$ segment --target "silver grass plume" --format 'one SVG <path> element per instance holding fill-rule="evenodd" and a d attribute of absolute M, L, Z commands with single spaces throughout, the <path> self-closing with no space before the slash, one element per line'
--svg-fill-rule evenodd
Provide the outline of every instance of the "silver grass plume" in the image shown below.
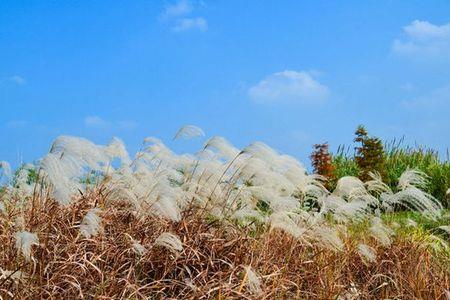
<path fill-rule="evenodd" d="M 132 242 L 132 246 L 135 253 L 139 256 L 143 256 L 147 253 L 147 249 L 141 244 L 138 241 L 134 240 Z"/>
<path fill-rule="evenodd" d="M 389 186 L 385 183 L 383 182 L 380 174 L 379 173 L 375 173 L 369 172 L 369 175 L 372 179 L 366 182 L 365 183 L 367 191 L 376 193 L 378 195 L 384 193 L 391 194 L 393 193 Z"/>
<path fill-rule="evenodd" d="M 204 131 L 200 128 L 196 126 L 192 125 L 186 125 L 182 127 L 181 127 L 175 135 L 174 138 L 174 140 L 181 139 L 179 138 L 189 139 L 197 137 L 205 136 L 205 135 Z"/>
<path fill-rule="evenodd" d="M 15 282 L 17 282 L 17 281 L 26 279 L 29 277 L 24 273 L 23 272 L 16 270 L 18 271 L 5 270 L 1 268 L 0 269 L 0 279 L 4 279 L 8 278 Z"/>
<path fill-rule="evenodd" d="M 356 196 L 366 195 L 367 193 L 366 189 L 363 182 L 359 179 L 355 177 L 349 176 L 344 176 L 338 180 L 335 190 L 333 191 L 333 195 L 349 199 L 351 199 Z"/>
<path fill-rule="evenodd" d="M 398 187 L 403 190 L 409 187 L 411 187 L 424 188 L 427 184 L 428 183 L 427 179 L 427 175 L 423 172 L 419 170 L 413 169 L 406 169 L 401 175 L 398 181 Z"/>
<path fill-rule="evenodd" d="M 373 217 L 371 222 L 371 226 L 370 226 L 369 230 L 371 234 L 379 243 L 385 247 L 386 247 L 390 246 L 392 242 L 391 237 L 393 233 L 392 229 L 391 229 L 385 225 L 381 219 L 377 217 Z"/>
<path fill-rule="evenodd" d="M 409 186 L 388 198 L 390 203 L 394 204 L 399 203 L 413 210 L 416 210 L 421 212 L 425 215 L 431 218 L 437 218 L 441 215 L 443 207 L 441 203 L 435 198 L 431 195 L 423 191 L 416 187 L 412 186 Z"/>
<path fill-rule="evenodd" d="M 357 251 L 358 253 L 364 261 L 371 263 L 376 261 L 376 250 L 372 247 L 369 246 L 365 244 L 359 244 L 357 248 Z"/>
<path fill-rule="evenodd" d="M 11 176 L 12 172 L 11 173 L 11 168 L 8 162 L 4 161 L 0 161 L 0 168 L 2 172 L 2 176 L 6 176 L 4 177 L 9 178 Z M 1 175 L 0 178 L 1 180 Z"/>
<path fill-rule="evenodd" d="M 245 274 L 246 285 L 251 293 L 257 296 L 262 294 L 263 291 L 262 291 L 260 279 L 257 273 L 253 270 L 251 266 L 244 266 Z"/>
<path fill-rule="evenodd" d="M 225 138 L 217 136 L 214 136 L 205 143 L 204 149 L 208 149 L 212 148 L 217 150 L 223 157 L 228 159 L 232 159 L 238 155 L 240 151 L 229 143 Z"/>
<path fill-rule="evenodd" d="M 163 233 L 156 239 L 154 244 L 165 248 L 176 254 L 178 254 L 183 251 L 183 246 L 181 241 L 179 237 L 172 233 L 167 232 Z"/>
<path fill-rule="evenodd" d="M 31 261 L 33 259 L 31 253 L 31 247 L 34 245 L 39 245 L 39 240 L 36 234 L 31 232 L 23 231 L 21 232 L 17 232 L 15 235 L 16 242 L 15 245 L 17 250 L 24 256 L 27 261 Z"/>
<path fill-rule="evenodd" d="M 325 227 L 324 225 L 319 225 L 321 226 L 315 226 L 311 235 L 312 236 L 313 236 L 316 241 L 323 247 L 333 251 L 343 251 L 344 247 L 344 243 L 343 242 L 340 238 L 337 230 L 329 227 Z"/>
<path fill-rule="evenodd" d="M 93 236 L 97 235 L 101 229 L 101 219 L 99 215 L 100 209 L 96 208 L 94 208 L 89 210 L 83 219 L 80 225 L 80 233 L 86 238 L 90 238 Z"/>
<path fill-rule="evenodd" d="M 303 234 L 307 231 L 305 228 L 299 226 L 291 217 L 292 214 L 289 214 L 285 212 L 280 212 L 278 213 L 273 213 L 270 217 L 270 223 L 271 229 L 279 229 L 291 235 L 296 238 L 301 238 Z"/>
<path fill-rule="evenodd" d="M 89 174 L 88 171 L 101 172 L 106 172 L 111 166 L 111 161 L 115 158 L 120 158 L 124 163 L 129 162 L 123 143 L 119 139 L 114 139 L 109 146 L 98 146 L 86 139 L 68 136 L 60 136 L 53 143 L 49 153 L 42 160 L 40 164 L 41 168 L 48 180 L 53 186 L 53 194 L 57 201 L 62 204 L 68 204 L 71 200 L 72 195 L 79 190 L 83 190 L 80 182 L 81 176 Z"/>

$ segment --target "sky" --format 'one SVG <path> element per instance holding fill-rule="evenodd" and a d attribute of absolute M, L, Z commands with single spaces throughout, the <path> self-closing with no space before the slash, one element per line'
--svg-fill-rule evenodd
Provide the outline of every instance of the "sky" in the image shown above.
<path fill-rule="evenodd" d="M 328 142 L 333 150 L 342 144 L 352 145 L 353 134 L 358 124 L 364 124 L 371 134 L 387 140 L 404 137 L 406 144 L 430 146 L 444 153 L 450 145 L 450 1 L 387 1 L 288 1 L 186 0 L 176 1 L 32 1 L 2 0 L 0 7 L 0 159 L 15 165 L 36 160 L 48 151 L 52 141 L 59 135 L 82 136 L 104 145 L 114 136 L 122 138 L 131 153 L 138 149 L 144 137 L 157 136 L 178 152 L 197 150 L 206 140 L 173 141 L 173 136 L 182 125 L 191 124 L 201 127 L 209 138 L 219 134 L 240 148 L 254 141 L 263 141 L 281 152 L 295 156 L 308 165 L 308 157 L 314 143 Z"/>

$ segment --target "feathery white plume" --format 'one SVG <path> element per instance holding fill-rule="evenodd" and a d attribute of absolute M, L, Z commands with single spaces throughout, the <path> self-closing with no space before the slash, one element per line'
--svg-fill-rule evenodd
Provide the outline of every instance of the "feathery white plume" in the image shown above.
<path fill-rule="evenodd" d="M 322 225 L 320 226 L 315 226 L 313 231 L 313 235 L 315 239 L 318 243 L 324 247 L 333 251 L 342 251 L 344 248 L 344 244 L 343 242 L 338 235 L 337 229 L 333 229 Z"/>
<path fill-rule="evenodd" d="M 294 221 L 290 216 L 290 215 L 284 212 L 277 212 L 279 213 L 274 213 L 270 216 L 270 220 L 271 228 L 275 228 L 280 229 L 286 232 L 296 238 L 300 238 L 306 231 L 306 229 L 301 227 L 297 224 Z"/>
<path fill-rule="evenodd" d="M 391 245 L 392 242 L 391 237 L 393 235 L 393 231 L 390 228 L 383 224 L 383 222 L 380 218 L 376 217 L 375 217 L 373 218 L 372 219 L 372 224 L 369 230 L 374 238 L 381 244 L 386 247 Z"/>
<path fill-rule="evenodd" d="M 213 137 L 207 141 L 204 147 L 206 149 L 212 148 L 218 150 L 219 153 L 224 157 L 228 159 L 232 159 L 238 155 L 240 151 L 229 143 L 225 138 L 217 136 Z"/>
<path fill-rule="evenodd" d="M 359 196 L 367 194 L 367 192 L 363 182 L 359 179 L 355 177 L 349 176 L 344 176 L 338 180 L 335 190 L 333 192 L 334 195 L 342 197 L 351 199 L 352 197 Z"/>
<path fill-rule="evenodd" d="M 124 144 L 123 141 L 118 138 L 114 137 L 111 141 L 105 148 L 105 152 L 107 156 L 121 159 L 122 164 L 128 165 L 131 164 L 131 160 Z"/>
<path fill-rule="evenodd" d="M 200 128 L 196 126 L 192 125 L 186 125 L 182 127 L 178 130 L 178 131 L 174 137 L 174 140 L 181 139 L 179 138 L 189 139 L 202 136 L 206 136 L 205 135 L 204 131 Z"/>
<path fill-rule="evenodd" d="M 16 270 L 18 271 L 3 270 L 5 269 L 0 268 L 0 279 L 3 279 L 10 278 L 12 281 L 17 282 L 17 281 L 26 279 L 28 276 L 24 273 L 20 271 Z"/>
<path fill-rule="evenodd" d="M 101 210 L 97 208 L 94 208 L 89 210 L 83 219 L 80 225 L 80 233 L 86 238 L 90 238 L 93 236 L 97 235 L 101 228 L 101 219 L 98 214 Z"/>
<path fill-rule="evenodd" d="M 359 244 L 357 248 L 358 254 L 367 262 L 375 262 L 376 260 L 376 250 L 372 247 L 369 246 L 365 244 Z"/>
<path fill-rule="evenodd" d="M 147 252 L 147 249 L 141 244 L 137 241 L 133 239 L 132 242 L 132 246 L 135 253 L 140 256 L 144 256 Z"/>
<path fill-rule="evenodd" d="M 406 169 L 401 175 L 398 182 L 398 187 L 403 190 L 409 187 L 411 187 L 424 188 L 427 184 L 427 178 L 428 176 L 423 172 L 419 170 L 413 169 Z"/>
<path fill-rule="evenodd" d="M 4 176 L 8 178 L 11 176 L 12 172 L 11 173 L 11 168 L 8 162 L 4 161 L 0 161 L 0 168 L 2 171 Z M 1 175 L 0 177 L 1 179 Z"/>
<path fill-rule="evenodd" d="M 392 191 L 388 185 L 382 181 L 381 175 L 379 173 L 375 173 L 369 172 L 369 176 L 373 179 L 365 182 L 366 188 L 367 186 L 367 191 L 372 192 L 374 192 L 378 194 L 386 193 L 388 194 L 392 194 Z"/>
<path fill-rule="evenodd" d="M 261 283 L 258 274 L 254 271 L 253 270 L 251 266 L 245 266 L 244 269 L 245 269 L 246 285 L 251 293 L 255 295 L 261 295 L 263 291 L 262 292 Z"/>
<path fill-rule="evenodd" d="M 387 198 L 391 205 L 396 204 L 401 204 L 413 210 L 417 210 L 430 217 L 435 218 L 439 217 L 442 211 L 443 207 L 441 203 L 435 198 L 431 195 L 425 192 L 414 186 L 410 185 L 404 189 L 393 195 L 388 197 Z"/>
<path fill-rule="evenodd" d="M 17 250 L 24 256 L 27 261 L 31 261 L 32 260 L 31 249 L 32 245 L 39 245 L 39 240 L 36 234 L 30 232 L 24 231 L 15 234 L 16 243 L 15 244 Z"/>
<path fill-rule="evenodd" d="M 155 245 L 159 246 L 164 247 L 176 254 L 184 250 L 183 249 L 182 243 L 179 237 L 173 233 L 165 232 L 160 235 L 155 241 Z"/>

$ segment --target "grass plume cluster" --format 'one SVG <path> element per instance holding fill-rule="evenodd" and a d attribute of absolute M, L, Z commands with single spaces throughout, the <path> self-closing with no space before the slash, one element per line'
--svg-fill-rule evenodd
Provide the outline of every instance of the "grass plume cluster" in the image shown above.
<path fill-rule="evenodd" d="M 54 142 L 48 155 L 34 165 L 26 165 L 6 182 L 0 196 L 0 295 L 5 298 L 50 298 L 145 299 L 150 298 L 203 299 L 242 299 L 305 298 L 316 299 L 445 298 L 450 287 L 450 252 L 445 224 L 449 218 L 440 201 L 421 189 L 426 180 L 421 172 L 409 169 L 402 173 L 395 190 L 386 185 L 377 174 L 370 174 L 370 180 L 363 182 L 357 178 L 347 176 L 340 179 L 332 191 L 327 190 L 324 177 L 307 173 L 302 165 L 292 157 L 279 153 L 262 143 L 254 143 L 240 150 L 221 137 L 210 138 L 198 153 L 177 155 L 157 139 L 152 137 L 144 139 L 141 150 L 133 157 L 129 156 L 122 142 L 116 138 L 107 146 L 96 145 L 87 140 L 73 137 L 60 137 Z M 186 126 L 177 131 L 176 138 L 202 137 L 205 132 L 194 126 Z M 392 217 L 397 206 L 413 211 L 417 218 L 407 215 L 400 220 Z M 419 217 L 431 224 L 424 228 Z"/>

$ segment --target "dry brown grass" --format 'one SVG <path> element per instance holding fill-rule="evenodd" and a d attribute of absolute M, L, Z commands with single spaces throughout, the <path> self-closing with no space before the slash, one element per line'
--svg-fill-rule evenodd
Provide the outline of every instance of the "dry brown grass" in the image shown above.
<path fill-rule="evenodd" d="M 34 197 L 22 212 L 17 209 L 9 210 L 9 215 L 0 216 L 0 265 L 3 269 L 24 272 L 28 277 L 21 280 L 14 280 L 10 277 L 0 279 L 0 294 L 3 298 L 30 299 L 46 298 L 53 299 L 95 298 L 100 299 L 143 299 L 152 298 L 200 299 L 205 298 L 228 299 L 232 298 L 263 299 L 337 299 L 380 299 L 384 298 L 411 299 L 445 299 L 445 290 L 450 288 L 449 272 L 438 259 L 433 256 L 429 248 L 408 238 L 396 238 L 390 248 L 383 248 L 371 240 L 366 240 L 377 249 L 378 259 L 376 263 L 366 264 L 356 252 L 356 243 L 351 237 L 345 238 L 345 251 L 335 252 L 315 246 L 308 246 L 279 231 L 273 231 L 256 234 L 249 229 L 219 222 L 208 222 L 195 210 L 185 211 L 182 220 L 176 223 L 152 217 L 138 218 L 128 211 L 125 203 L 115 203 L 106 207 L 105 197 L 100 190 L 79 199 L 67 207 L 60 206 L 47 197 Z M 41 243 L 33 248 L 34 262 L 27 263 L 16 251 L 14 243 L 14 219 L 22 213 L 25 218 L 25 229 L 38 234 Z M 96 205 L 102 208 L 103 233 L 91 239 L 85 239 L 79 233 L 78 225 L 88 209 Z M 182 239 L 184 249 L 178 256 L 164 248 L 152 246 L 155 240 L 162 232 L 174 232 Z M 260 276 L 263 293 L 259 295 L 252 294 L 246 283 L 245 265 L 250 265 Z M 149 250 L 142 258 L 132 250 L 130 239 L 127 234 L 137 240 Z"/>

